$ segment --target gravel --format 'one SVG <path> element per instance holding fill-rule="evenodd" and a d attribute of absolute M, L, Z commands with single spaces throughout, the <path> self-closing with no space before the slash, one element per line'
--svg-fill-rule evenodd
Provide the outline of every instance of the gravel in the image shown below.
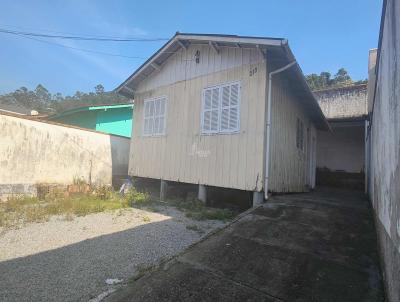
<path fill-rule="evenodd" d="M 137 209 L 128 209 L 112 212 L 93 214 L 83 217 L 75 217 L 71 222 L 63 217 L 53 217 L 49 222 L 29 224 L 20 229 L 8 230 L 0 230 L 0 301 L 90 301 L 98 301 L 100 297 L 120 286 L 120 282 L 106 282 L 107 279 L 117 279 L 126 282 L 143 268 L 159 263 L 163 259 L 175 255 L 216 228 L 223 226 L 223 221 L 196 221 L 186 218 L 184 214 L 175 208 L 164 206 L 158 208 L 160 212 L 156 213 Z"/>

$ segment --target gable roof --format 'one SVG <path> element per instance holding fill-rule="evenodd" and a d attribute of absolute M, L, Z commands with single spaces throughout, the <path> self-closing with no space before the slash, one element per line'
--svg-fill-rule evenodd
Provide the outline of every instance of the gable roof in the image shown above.
<path fill-rule="evenodd" d="M 280 65 L 277 69 L 291 62 L 296 62 L 295 58 L 288 45 L 288 40 L 281 38 L 257 37 L 233 35 L 181 33 L 178 32 L 167 42 L 120 85 L 114 90 L 122 95 L 132 98 L 134 97 L 136 86 L 154 72 L 159 70 L 163 64 L 174 54 L 183 48 L 185 49 L 192 45 L 209 45 L 217 51 L 222 47 L 235 47 L 257 49 L 265 56 L 268 54 L 268 58 Z M 300 98 L 308 113 L 319 129 L 328 130 L 329 126 L 316 100 L 307 83 L 299 65 L 297 63 L 285 72 L 293 90 Z"/>

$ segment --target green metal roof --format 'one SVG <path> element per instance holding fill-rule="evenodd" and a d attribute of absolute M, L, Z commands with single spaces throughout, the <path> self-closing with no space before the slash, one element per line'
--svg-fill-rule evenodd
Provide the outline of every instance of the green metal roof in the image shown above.
<path fill-rule="evenodd" d="M 63 112 L 49 116 L 49 119 L 57 118 L 79 112 L 85 111 L 102 110 L 115 109 L 131 107 L 133 110 L 134 104 L 132 103 L 127 103 L 123 104 L 106 104 L 94 106 L 84 106 L 71 109 L 63 111 Z"/>

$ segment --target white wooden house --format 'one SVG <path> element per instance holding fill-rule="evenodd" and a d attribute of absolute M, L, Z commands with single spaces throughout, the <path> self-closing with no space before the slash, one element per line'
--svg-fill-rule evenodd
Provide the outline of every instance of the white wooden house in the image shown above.
<path fill-rule="evenodd" d="M 206 34 L 189 34 L 177 33 L 126 80 L 116 89 L 119 93 L 135 99 L 135 120 L 131 143 L 129 174 L 133 176 L 160 179 L 162 184 L 169 181 L 199 184 L 199 198 L 205 199 L 207 186 L 212 186 L 254 191 L 254 201 L 259 203 L 268 192 L 304 192 L 315 186 L 316 141 L 316 129 L 325 130 L 329 127 L 285 39 Z"/>

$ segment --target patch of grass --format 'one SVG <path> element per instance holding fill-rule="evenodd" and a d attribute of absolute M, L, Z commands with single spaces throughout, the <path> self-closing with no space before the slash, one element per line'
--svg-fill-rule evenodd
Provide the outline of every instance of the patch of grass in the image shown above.
<path fill-rule="evenodd" d="M 97 213 L 109 210 L 114 210 L 126 208 L 130 206 L 130 202 L 126 199 L 111 191 L 106 194 L 101 193 L 100 196 L 96 195 L 78 195 L 70 197 L 54 197 L 43 200 L 30 197 L 17 197 L 11 198 L 4 202 L 0 202 L 0 227 L 16 227 L 31 222 L 41 222 L 48 221 L 51 216 L 58 215 L 64 215 L 64 219 L 68 221 L 73 220 L 73 216 L 84 216 L 93 213 Z"/>
<path fill-rule="evenodd" d="M 143 216 L 143 218 L 142 218 L 144 222 L 149 222 L 152 220 L 147 216 Z"/>

